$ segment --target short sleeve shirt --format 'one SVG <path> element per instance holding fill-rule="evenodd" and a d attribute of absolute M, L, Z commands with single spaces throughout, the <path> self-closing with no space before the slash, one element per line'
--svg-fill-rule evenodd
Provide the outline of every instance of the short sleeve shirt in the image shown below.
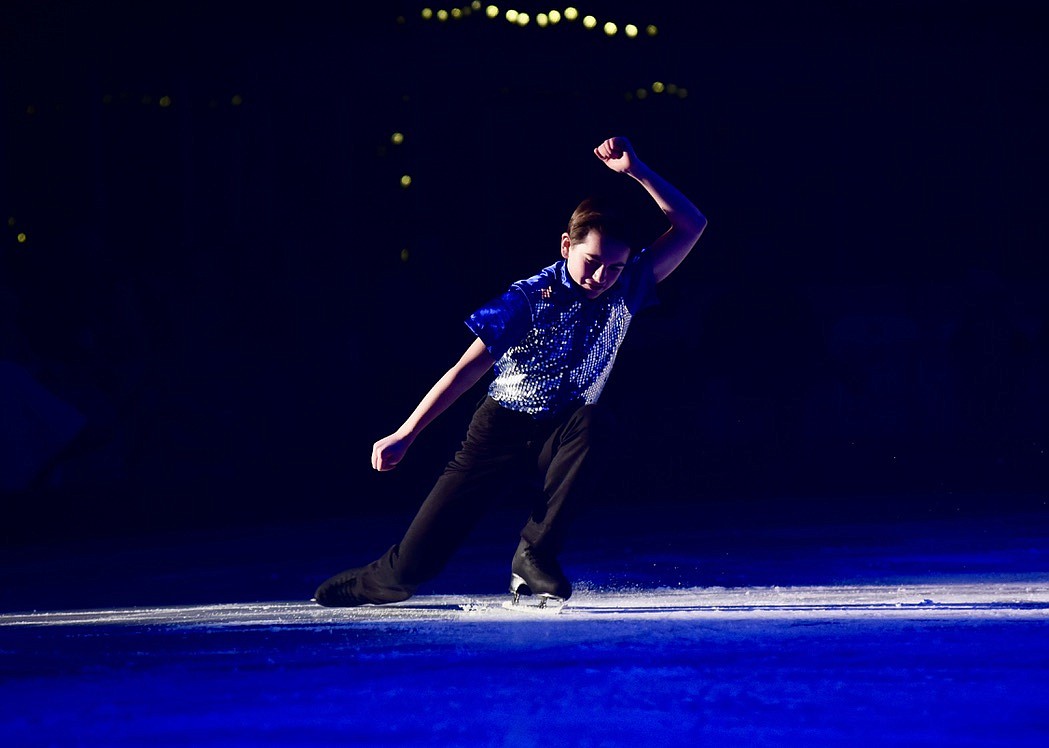
<path fill-rule="evenodd" d="M 589 299 L 569 275 L 566 261 L 562 260 L 542 270 L 533 277 L 513 283 L 507 292 L 475 311 L 465 322 L 496 359 L 495 378 L 489 388 L 488 395 L 508 409 L 538 415 L 558 413 L 569 406 L 596 403 L 606 384 L 620 345 L 635 314 L 656 302 L 654 273 L 646 251 L 630 259 L 614 286 L 595 299 Z"/>

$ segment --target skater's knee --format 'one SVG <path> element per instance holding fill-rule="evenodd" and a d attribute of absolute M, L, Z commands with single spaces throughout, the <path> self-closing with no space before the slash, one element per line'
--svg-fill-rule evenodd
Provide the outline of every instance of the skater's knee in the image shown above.
<path fill-rule="evenodd" d="M 577 410 L 567 424 L 563 441 L 581 442 L 590 447 L 597 447 L 603 451 L 607 447 L 607 442 L 614 432 L 609 413 L 594 405 L 584 405 Z"/>
<path fill-rule="evenodd" d="M 600 411 L 593 405 L 583 405 L 575 411 L 569 421 L 569 431 L 590 438 L 595 430 L 599 430 L 601 421 L 600 416 Z"/>

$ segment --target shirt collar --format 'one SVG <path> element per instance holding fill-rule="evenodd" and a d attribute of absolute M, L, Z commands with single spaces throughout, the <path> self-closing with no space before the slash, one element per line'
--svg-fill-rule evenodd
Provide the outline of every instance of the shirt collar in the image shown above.
<path fill-rule="evenodd" d="M 584 291 L 571 277 L 567 268 L 567 261 L 563 259 L 556 264 L 555 269 L 556 276 L 561 286 L 569 290 L 576 298 L 587 299 Z"/>

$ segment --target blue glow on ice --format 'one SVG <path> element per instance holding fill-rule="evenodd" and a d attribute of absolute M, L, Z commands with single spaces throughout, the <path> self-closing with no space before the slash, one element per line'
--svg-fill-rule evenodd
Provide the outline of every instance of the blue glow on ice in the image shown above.
<path fill-rule="evenodd" d="M 335 611 L 304 602 L 230 603 L 267 590 L 307 590 L 334 565 L 297 548 L 317 542 L 289 539 L 274 562 L 271 542 L 221 540 L 227 561 L 210 556 L 207 568 L 194 561 L 213 548 L 199 539 L 126 553 L 79 557 L 84 598 L 105 601 L 101 606 L 58 607 L 32 595 L 67 564 L 45 554 L 38 560 L 8 558 L 1 575 L 9 612 L 0 616 L 0 737 L 5 745 L 192 746 L 451 745 L 898 745 L 905 744 L 1042 746 L 1049 737 L 1049 576 L 1044 567 L 1044 522 L 1015 521 L 784 530 L 773 528 L 697 533 L 635 536 L 629 557 L 593 544 L 564 559 L 581 588 L 561 614 L 506 612 L 501 594 L 465 595 L 464 590 L 490 587 L 469 573 L 490 551 L 473 544 L 433 589 L 403 605 Z M 33 601 L 39 614 L 12 605 L 12 600 Z M 268 574 L 265 565 L 280 562 L 282 573 Z"/>

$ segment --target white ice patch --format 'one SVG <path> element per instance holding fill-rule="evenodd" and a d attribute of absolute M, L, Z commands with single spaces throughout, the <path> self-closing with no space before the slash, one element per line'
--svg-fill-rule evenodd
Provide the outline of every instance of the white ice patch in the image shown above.
<path fill-rule="evenodd" d="M 24 613 L 0 615 L 0 626 L 93 626 L 108 625 L 197 627 L 349 625 L 358 622 L 515 620 L 545 620 L 568 621 L 665 619 L 670 620 L 899 618 L 903 619 L 984 618 L 1049 619 L 1049 584 L 1013 584 L 975 583 L 898 586 L 830 586 L 604 590 L 582 589 L 561 607 L 538 608 L 534 603 L 510 605 L 506 595 L 420 595 L 402 603 L 354 608 L 325 608 L 309 602 L 278 602 Z"/>

